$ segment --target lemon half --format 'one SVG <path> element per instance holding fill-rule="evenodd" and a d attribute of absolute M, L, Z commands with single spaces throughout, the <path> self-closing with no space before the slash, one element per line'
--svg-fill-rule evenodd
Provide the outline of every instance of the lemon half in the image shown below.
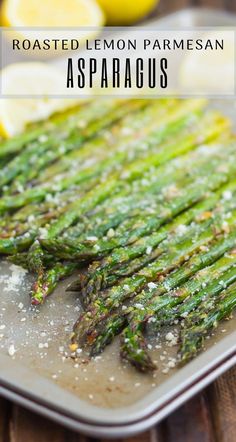
<path fill-rule="evenodd" d="M 187 53 L 184 58 L 179 73 L 179 85 L 182 91 L 187 92 L 221 95 L 228 94 L 232 95 L 234 88 L 234 72 L 235 68 L 234 63 L 234 45 L 233 43 L 234 35 L 228 31 L 221 30 L 217 31 L 212 31 L 208 33 L 205 33 L 200 37 L 205 41 L 209 40 L 213 42 L 216 40 L 224 40 L 224 50 L 219 53 L 218 51 L 210 51 L 206 52 L 200 51 L 196 51 Z"/>
<path fill-rule="evenodd" d="M 126 25 L 131 24 L 139 20 L 147 15 L 154 7 L 157 3 L 157 0 L 101 0 L 97 0 L 100 5 L 104 11 L 107 19 L 107 23 L 110 25 Z"/>
<path fill-rule="evenodd" d="M 64 75 L 60 70 L 45 63 L 37 62 L 27 62 L 9 65 L 1 71 L 1 82 L 4 95 L 10 96 L 7 98 L 0 99 L 0 135 L 6 137 L 10 137 L 23 131 L 27 124 L 44 119 L 48 117 L 55 112 L 68 108 L 83 100 L 79 98 L 78 99 L 70 98 L 49 98 L 49 96 L 58 95 L 59 90 L 63 96 Z M 19 95 L 24 96 L 32 96 L 32 98 L 19 97 Z"/>
<path fill-rule="evenodd" d="M 104 21 L 104 16 L 102 11 L 98 4 L 93 0 L 12 0 L 4 0 L 2 7 L 1 17 L 3 26 L 17 26 L 32 27 L 36 26 L 49 27 L 60 27 L 101 26 Z"/>

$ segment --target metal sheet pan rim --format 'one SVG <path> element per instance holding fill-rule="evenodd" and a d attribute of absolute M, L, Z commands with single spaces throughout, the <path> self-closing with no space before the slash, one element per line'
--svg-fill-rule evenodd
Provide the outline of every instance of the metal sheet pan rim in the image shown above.
<path fill-rule="evenodd" d="M 46 406 L 57 410 L 61 413 L 68 413 L 76 419 L 98 424 L 114 425 L 127 424 L 144 418 L 175 397 L 209 372 L 216 366 L 220 364 L 223 360 L 236 352 L 236 331 L 229 336 L 223 339 L 217 344 L 206 352 L 200 355 L 168 380 L 133 405 L 121 408 L 111 409 L 99 407 L 91 405 L 59 387 L 51 381 L 47 380 L 40 376 L 35 377 L 33 372 L 26 367 L 20 366 L 6 356 L 0 356 L 1 371 L 0 378 L 0 385 L 4 386 L 8 385 L 25 395 L 37 401 L 37 398 L 41 398 L 40 402 Z M 41 396 L 44 390 L 44 397 Z M 30 386 L 27 386 L 28 381 Z"/>
<path fill-rule="evenodd" d="M 29 409 L 47 417 L 76 431 L 79 431 L 91 436 L 109 437 L 110 438 L 125 437 L 134 435 L 151 427 L 159 422 L 183 403 L 206 386 L 220 375 L 226 370 L 236 364 L 236 358 L 235 354 L 219 365 L 212 371 L 208 372 L 208 374 L 185 391 L 168 404 L 155 411 L 152 415 L 133 423 L 109 426 L 104 424 L 104 425 L 93 424 L 88 422 L 75 420 L 69 416 L 58 413 L 58 412 L 36 403 L 12 391 L 0 386 L 0 394 L 1 394 L 10 400 L 12 400 Z"/>

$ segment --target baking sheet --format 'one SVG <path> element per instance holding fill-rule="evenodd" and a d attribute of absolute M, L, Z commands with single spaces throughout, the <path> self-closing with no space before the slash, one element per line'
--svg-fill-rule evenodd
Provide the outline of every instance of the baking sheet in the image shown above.
<path fill-rule="evenodd" d="M 2 393 L 56 419 L 59 413 L 61 422 L 90 434 L 115 435 L 122 435 L 138 431 L 155 422 L 179 404 L 182 400 L 204 385 L 204 378 L 209 380 L 236 361 L 231 358 L 235 349 L 236 335 L 235 331 L 236 319 L 225 321 L 206 343 L 206 351 L 186 366 L 182 368 L 173 367 L 175 362 L 177 347 L 169 345 L 165 338 L 168 328 L 152 342 L 152 355 L 158 365 L 158 369 L 153 375 L 141 375 L 129 366 L 120 362 L 117 340 L 99 357 L 89 362 L 86 354 L 81 353 L 77 362 L 69 358 L 68 343 L 73 324 L 80 312 L 79 300 L 75 294 L 64 292 L 69 280 L 63 282 L 41 309 L 30 307 L 28 292 L 32 279 L 28 275 L 22 276 L 22 285 L 14 284 L 15 269 L 5 261 L 0 261 L 0 357 L 1 371 L 0 376 Z M 187 10 L 156 22 L 156 26 L 165 27 L 193 26 L 232 25 L 236 23 L 236 19 L 225 14 L 193 10 Z M 225 101 L 221 101 L 210 103 L 235 119 L 235 102 L 229 100 Z"/>
<path fill-rule="evenodd" d="M 1 342 L 0 354 L 8 355 L 9 361 L 26 366 L 33 370 L 35 378 L 40 375 L 82 399 L 96 406 L 110 408 L 123 407 L 134 404 L 181 369 L 174 367 L 178 345 L 171 346 L 165 338 L 168 329 L 164 330 L 157 338 L 151 341 L 153 347 L 150 351 L 158 366 L 158 370 L 152 374 L 146 375 L 141 374 L 127 364 L 121 363 L 119 355 L 119 338 L 99 356 L 90 361 L 83 351 L 76 360 L 71 359 L 68 346 L 73 325 L 79 315 L 81 309 L 78 298 L 75 293 L 65 291 L 68 281 L 62 282 L 45 304 L 39 308 L 30 307 L 29 293 L 32 278 L 26 275 L 19 286 L 14 283 L 17 268 L 3 261 L 0 266 L 0 275 L 1 298 L 0 309 L 1 319 L 0 332 Z M 235 328 L 235 320 L 222 323 L 218 330 L 207 344 L 207 349 L 224 337 L 230 335 Z M 178 331 L 177 326 L 170 330 L 177 336 Z M 15 351 L 14 355 L 8 354 Z"/>

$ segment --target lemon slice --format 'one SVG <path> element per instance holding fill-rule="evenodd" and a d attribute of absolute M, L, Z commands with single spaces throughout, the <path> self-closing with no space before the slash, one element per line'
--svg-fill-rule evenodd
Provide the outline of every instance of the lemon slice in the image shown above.
<path fill-rule="evenodd" d="M 18 133 L 22 132 L 27 124 L 46 118 L 55 112 L 72 106 L 82 99 L 66 98 L 49 98 L 49 95 L 63 95 L 65 86 L 64 85 L 65 80 L 62 72 L 56 68 L 44 63 L 38 62 L 27 62 L 9 65 L 1 71 L 1 82 L 3 94 L 9 96 L 9 98 L 4 98 L 0 100 L 0 134 L 6 137 L 10 137 Z M 24 98 L 25 95 L 34 97 L 32 98 Z"/>
<path fill-rule="evenodd" d="M 158 2 L 157 0 L 128 0 L 130 1 L 124 0 L 97 0 L 100 5 L 103 9 L 106 15 L 107 20 L 109 25 L 127 25 L 139 20 L 147 15 L 154 7 Z"/>
<path fill-rule="evenodd" d="M 181 90 L 185 92 L 199 93 L 230 94 L 234 89 L 234 47 L 232 39 L 232 33 L 221 31 L 213 31 L 202 36 L 206 40 L 214 41 L 218 39 L 224 39 L 225 44 L 224 49 L 220 54 L 216 51 L 210 51 L 205 53 L 205 54 L 200 51 L 197 53 L 188 53 L 184 58 L 179 73 L 179 83 Z"/>
<path fill-rule="evenodd" d="M 36 26 L 49 27 L 74 27 L 87 26 L 101 26 L 104 21 L 104 16 L 101 9 L 94 0 L 14 0 L 4 0 L 2 7 L 2 26 L 19 26 L 32 27 Z"/>

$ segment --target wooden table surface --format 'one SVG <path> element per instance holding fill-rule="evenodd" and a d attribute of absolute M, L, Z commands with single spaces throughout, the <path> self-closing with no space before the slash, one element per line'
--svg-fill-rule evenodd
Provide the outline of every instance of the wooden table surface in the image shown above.
<path fill-rule="evenodd" d="M 229 442 L 236 442 L 236 368 L 233 368 L 226 373 L 195 397 L 187 402 L 181 407 L 158 425 L 151 430 L 133 438 L 126 439 L 127 442 Z M 54 423 L 3 399 L 0 398 L 0 442 L 93 442 L 93 439 L 84 436 L 70 431 L 57 424 Z M 151 16 L 163 15 L 189 6 L 214 7 L 236 12 L 236 0 L 161 0 L 157 10 Z"/>

